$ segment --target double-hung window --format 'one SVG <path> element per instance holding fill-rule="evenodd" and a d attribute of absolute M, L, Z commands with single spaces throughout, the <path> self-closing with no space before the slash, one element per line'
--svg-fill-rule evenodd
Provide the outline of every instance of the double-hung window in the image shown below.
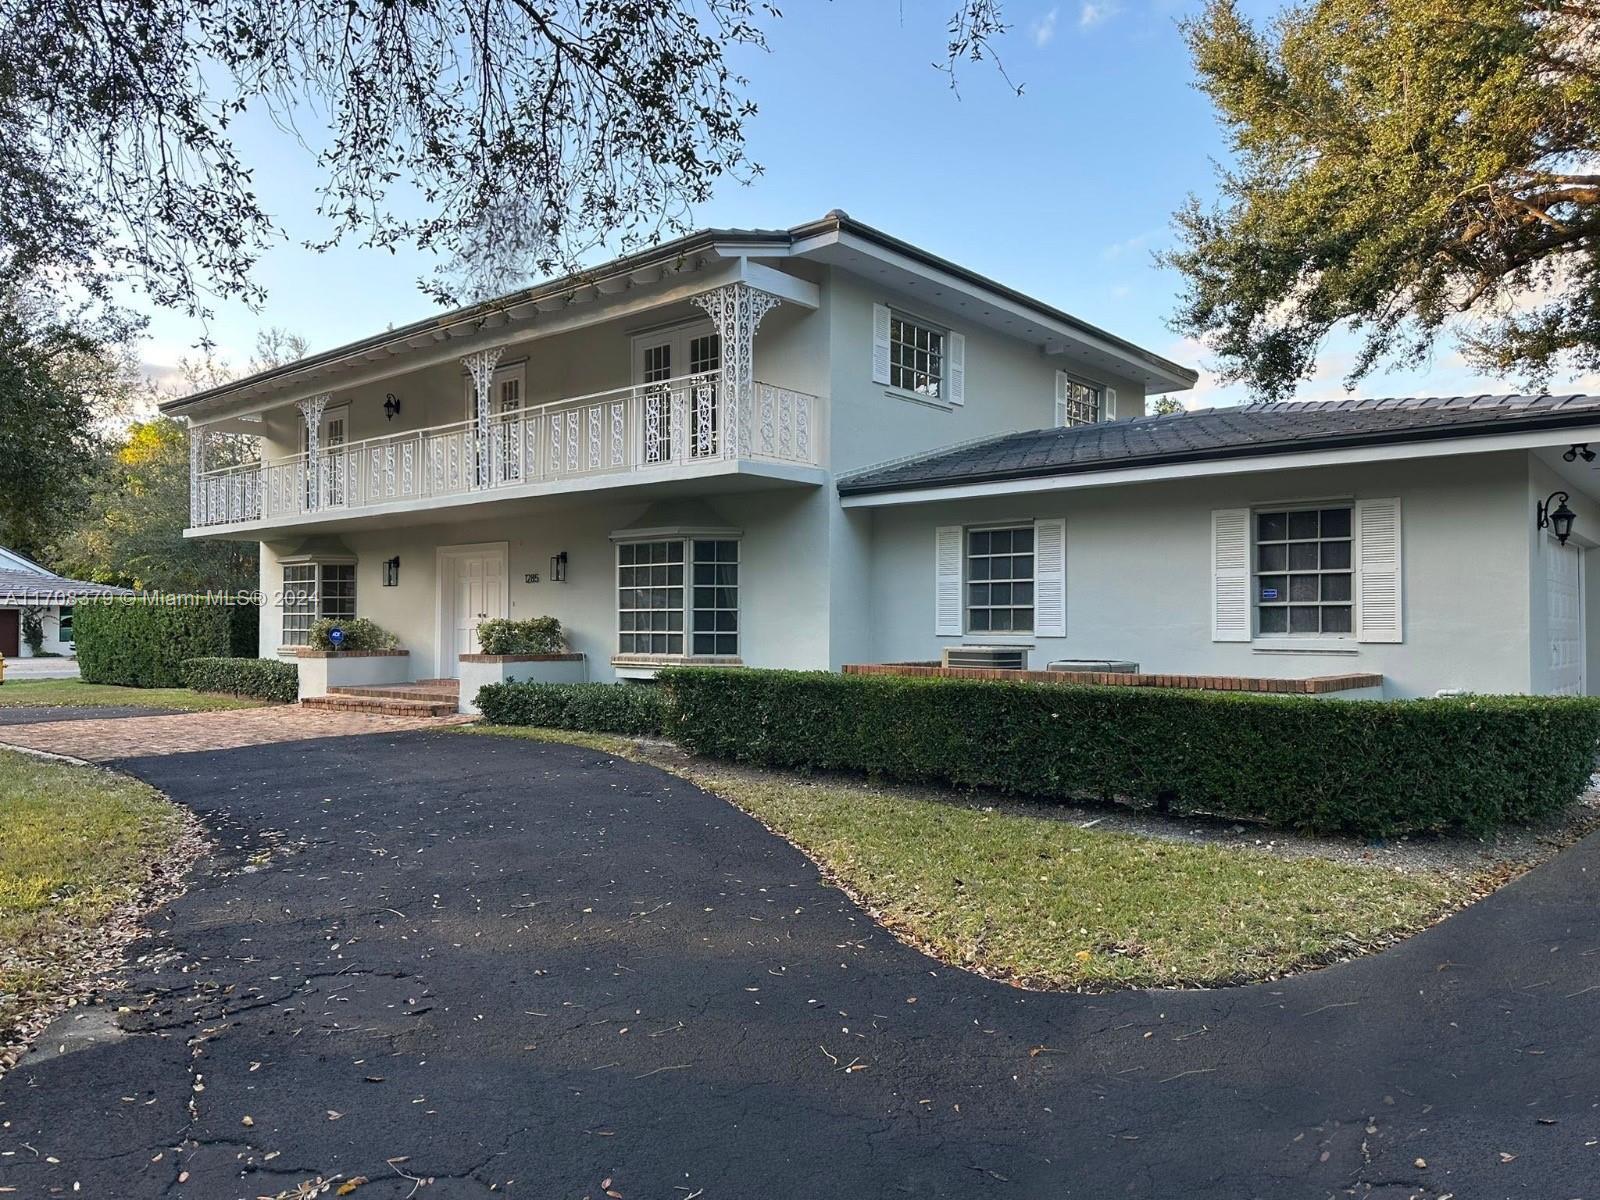
<path fill-rule="evenodd" d="M 355 564 L 306 561 L 283 564 L 282 624 L 281 645 L 303 646 L 308 644 L 310 626 L 320 619 L 349 620 L 356 616 Z"/>
<path fill-rule="evenodd" d="M 1035 532 L 1033 524 L 1009 527 L 968 529 L 966 547 L 967 629 L 973 632 L 1030 632 L 1034 631 L 1035 577 Z"/>
<path fill-rule="evenodd" d="M 622 654 L 735 657 L 739 652 L 738 634 L 739 544 L 735 538 L 676 538 L 618 543 L 618 651 Z"/>
<path fill-rule="evenodd" d="M 1056 390 L 1055 423 L 1057 427 L 1065 427 L 1098 423 L 1105 414 L 1105 389 L 1101 386 L 1058 372 Z"/>
<path fill-rule="evenodd" d="M 942 399 L 944 381 L 946 332 L 940 329 L 896 311 L 891 311 L 889 335 L 890 365 L 889 386 L 933 400 Z"/>
<path fill-rule="evenodd" d="M 1255 594 L 1257 633 L 1265 635 L 1350 635 L 1353 630 L 1353 596 L 1352 507 L 1348 505 L 1319 508 L 1264 510 L 1255 512 Z"/>

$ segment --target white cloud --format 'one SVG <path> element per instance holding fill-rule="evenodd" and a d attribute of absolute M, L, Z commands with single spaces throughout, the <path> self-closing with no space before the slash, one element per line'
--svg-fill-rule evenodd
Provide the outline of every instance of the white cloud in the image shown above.
<path fill-rule="evenodd" d="M 1079 12 L 1078 26 L 1082 29 L 1091 29 L 1107 21 L 1120 11 L 1120 5 L 1113 0 L 1083 0 Z"/>
<path fill-rule="evenodd" d="M 1054 39 L 1059 13 L 1059 8 L 1053 7 L 1045 14 L 1031 23 L 1029 32 L 1034 44 L 1041 48 L 1047 45 Z"/>

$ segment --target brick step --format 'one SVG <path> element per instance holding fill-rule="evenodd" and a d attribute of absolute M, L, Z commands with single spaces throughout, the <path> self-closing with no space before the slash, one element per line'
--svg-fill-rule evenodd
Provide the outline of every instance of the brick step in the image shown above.
<path fill-rule="evenodd" d="M 455 703 L 459 696 L 459 689 L 433 685 L 410 684 L 391 685 L 354 685 L 334 686 L 329 688 L 330 695 L 393 699 L 408 699 Z"/>
<path fill-rule="evenodd" d="M 329 694 L 305 698 L 300 701 L 301 707 L 325 711 L 355 712 L 370 714 L 409 717 L 438 717 L 454 715 L 457 710 L 456 700 L 423 700 L 364 695 Z"/>

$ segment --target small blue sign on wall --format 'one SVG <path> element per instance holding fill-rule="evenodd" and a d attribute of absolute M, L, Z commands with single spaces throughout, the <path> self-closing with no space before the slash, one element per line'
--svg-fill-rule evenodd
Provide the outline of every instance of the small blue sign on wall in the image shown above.
<path fill-rule="evenodd" d="M 345 639 L 344 631 L 340 628 L 336 627 L 329 631 L 328 635 L 329 641 L 333 644 L 336 649 L 340 647 Z"/>
<path fill-rule="evenodd" d="M 1261 588 L 1261 599 L 1265 601 L 1273 601 L 1278 599 L 1279 593 L 1279 589 L 1275 588 Z M 339 633 L 336 629 L 335 633 Z"/>

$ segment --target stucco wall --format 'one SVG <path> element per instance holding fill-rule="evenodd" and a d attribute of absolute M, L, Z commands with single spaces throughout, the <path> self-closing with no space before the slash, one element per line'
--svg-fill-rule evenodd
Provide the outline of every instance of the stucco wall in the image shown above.
<path fill-rule="evenodd" d="M 934 531 L 937 526 L 1059 516 L 1067 521 L 1067 637 L 1015 639 L 1032 645 L 1033 666 L 1061 658 L 1111 658 L 1137 661 L 1145 670 L 1282 677 L 1362 670 L 1382 673 L 1390 696 L 1418 696 L 1444 688 L 1523 693 L 1539 685 L 1530 673 L 1529 468 L 1526 454 L 1509 453 L 1100 488 L 1016 498 L 919 505 L 875 511 L 871 555 L 872 642 L 878 661 L 934 659 L 944 645 L 1006 641 L 995 634 L 937 637 L 934 632 Z M 1354 644 L 1347 653 L 1270 652 L 1248 643 L 1211 641 L 1211 509 L 1391 495 L 1402 499 L 1404 642 L 1397 644 Z"/>

